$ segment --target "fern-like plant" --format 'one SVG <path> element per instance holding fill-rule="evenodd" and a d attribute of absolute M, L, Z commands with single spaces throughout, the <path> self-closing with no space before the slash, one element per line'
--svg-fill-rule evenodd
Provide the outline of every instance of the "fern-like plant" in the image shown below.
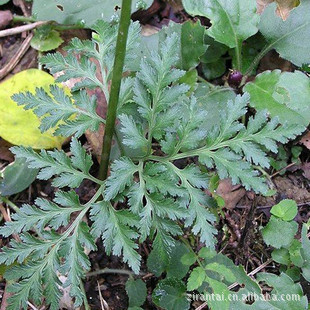
<path fill-rule="evenodd" d="M 234 184 L 240 183 L 248 190 L 263 193 L 269 189 L 255 167 L 269 167 L 268 151 L 277 152 L 277 142 L 284 143 L 305 131 L 303 126 L 288 126 L 268 117 L 266 112 L 259 112 L 245 124 L 240 121 L 246 113 L 250 98 L 247 93 L 222 104 L 220 116 L 210 131 L 209 123 L 217 106 L 208 109 L 190 90 L 189 86 L 179 82 L 186 72 L 176 68 L 180 37 L 174 32 L 162 42 L 159 50 L 141 58 L 139 53 L 140 27 L 136 22 L 130 25 L 124 71 L 131 71 L 136 74 L 123 78 L 117 112 L 120 128 L 117 139 L 124 149 L 123 155 L 112 162 L 109 177 L 103 181 L 89 173 L 93 163 L 91 157 L 77 140 L 86 130 L 95 130 L 106 121 L 96 113 L 97 99 L 89 96 L 86 90 L 99 87 L 109 102 L 108 84 L 112 77 L 116 38 L 118 26 L 99 21 L 93 28 L 93 39 L 89 41 L 73 40 L 68 47 L 66 57 L 58 53 L 45 55 L 41 61 L 52 74 L 60 73 L 58 81 L 63 82 L 72 78 L 79 78 L 70 97 L 59 86 L 52 86 L 49 93 L 40 88 L 34 93 L 15 94 L 14 100 L 26 109 L 32 109 L 41 119 L 41 131 L 57 126 L 55 135 L 74 136 L 71 141 L 70 157 L 60 150 L 36 152 L 26 147 L 13 147 L 12 152 L 19 158 L 25 158 L 31 167 L 39 169 L 38 179 L 48 180 L 52 178 L 52 183 L 58 190 L 53 201 L 38 198 L 33 205 L 24 205 L 0 230 L 4 237 L 19 233 L 21 242 L 13 241 L 0 252 L 0 262 L 10 266 L 6 273 L 6 279 L 12 283 L 8 310 L 26 308 L 28 299 L 41 305 L 43 298 L 50 309 L 58 309 L 62 288 L 70 286 L 70 294 L 78 307 L 86 299 L 82 281 L 91 265 L 85 249 L 95 252 L 97 239 L 101 239 L 107 254 L 120 255 L 137 275 L 141 265 L 140 244 L 149 238 L 153 243 L 153 251 L 161 261 L 168 261 L 176 240 L 186 230 L 199 237 L 201 242 L 210 248 L 214 248 L 216 231 L 214 225 L 216 218 L 212 210 L 213 201 L 204 191 L 208 186 L 208 169 L 216 169 L 221 178 L 230 177 Z M 91 201 L 81 204 L 75 190 L 86 178 L 99 186 Z M 65 284 L 59 281 L 60 274 L 66 278 Z M 187 159 L 187 165 L 180 164 L 180 159 Z M 97 65 L 101 73 L 98 78 Z"/>

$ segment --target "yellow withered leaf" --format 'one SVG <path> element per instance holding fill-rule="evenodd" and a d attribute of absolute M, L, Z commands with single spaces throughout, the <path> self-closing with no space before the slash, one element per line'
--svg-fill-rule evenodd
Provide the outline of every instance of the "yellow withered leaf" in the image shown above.
<path fill-rule="evenodd" d="M 65 137 L 53 136 L 53 129 L 43 133 L 39 130 L 40 121 L 38 117 L 30 110 L 25 111 L 22 106 L 18 106 L 11 98 L 12 94 L 28 91 L 34 93 L 36 87 L 41 87 L 48 91 L 50 85 L 55 83 L 55 79 L 49 74 L 43 71 L 36 69 L 29 69 L 16 74 L 11 78 L 5 81 L 0 84 L 0 136 L 4 139 L 13 144 L 27 146 L 38 149 L 60 148 L 65 139 Z"/>

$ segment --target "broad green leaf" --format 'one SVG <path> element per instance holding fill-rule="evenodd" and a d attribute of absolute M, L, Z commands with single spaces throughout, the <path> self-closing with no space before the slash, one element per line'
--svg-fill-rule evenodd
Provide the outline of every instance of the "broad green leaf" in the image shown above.
<path fill-rule="evenodd" d="M 190 252 L 186 254 L 181 257 L 181 260 L 182 264 L 187 265 L 185 266 L 190 266 L 194 264 L 195 263 L 197 258 L 195 253 L 194 252 Z"/>
<path fill-rule="evenodd" d="M 11 96 L 20 92 L 27 91 L 34 93 L 35 88 L 41 87 L 47 91 L 49 90 L 49 85 L 55 84 L 54 78 L 46 72 L 35 69 L 29 69 L 16 74 L 11 78 L 5 81 L 0 84 L 0 111 L 1 115 L 0 122 L 0 136 L 11 143 L 18 145 L 29 146 L 35 149 L 39 149 L 60 148 L 65 139 L 60 136 L 56 137 L 52 135 L 55 130 L 51 129 L 42 134 L 39 129 L 40 123 L 39 118 L 31 111 L 26 111 L 15 103 L 11 98 Z M 60 84 L 59 87 L 63 87 Z"/>
<path fill-rule="evenodd" d="M 97 20 L 102 19 L 109 21 L 111 20 L 111 16 L 118 14 L 118 7 L 121 7 L 121 0 L 108 0 L 110 1 L 94 0 L 91 2 L 87 0 L 80 0 L 78 3 L 74 0 L 59 0 L 55 1 L 35 0 L 33 2 L 32 14 L 35 15 L 38 20 L 56 21 L 60 24 L 75 24 L 80 23 L 87 26 L 92 26 Z M 136 11 L 140 8 L 139 5 L 140 0 L 134 0 L 132 4 L 132 12 Z M 152 0 L 144 0 L 146 4 L 146 8 L 152 4 Z"/>
<path fill-rule="evenodd" d="M 61 37 L 59 32 L 53 29 L 51 25 L 45 25 L 41 27 L 40 27 L 36 30 L 35 34 L 31 41 L 31 46 L 35 49 L 39 51 L 44 52 L 56 49 L 58 47 L 64 42 L 62 38 Z"/>
<path fill-rule="evenodd" d="M 276 262 L 285 265 L 289 265 L 290 263 L 290 255 L 288 249 L 282 248 L 278 249 L 275 249 L 272 253 L 272 259 Z"/>
<path fill-rule="evenodd" d="M 207 47 L 207 49 L 203 56 L 201 58 L 201 62 L 204 63 L 211 63 L 215 62 L 228 51 L 229 48 L 227 46 L 216 41 L 211 37 L 206 34 L 204 38 L 204 42 Z"/>
<path fill-rule="evenodd" d="M 212 271 L 218 273 L 224 277 L 227 281 L 232 283 L 232 282 L 236 281 L 236 278 L 233 272 L 233 271 L 230 270 L 230 268 L 215 262 L 212 263 L 208 264 L 205 266 L 205 270 L 208 271 Z"/>
<path fill-rule="evenodd" d="M 306 75 L 299 71 L 281 73 L 280 69 L 272 71 L 266 71 L 258 75 L 255 80 L 244 87 L 244 91 L 248 92 L 251 96 L 250 105 L 258 110 L 268 110 L 268 111 L 272 117 L 278 117 L 282 123 L 308 125 L 310 121 L 310 80 Z"/>
<path fill-rule="evenodd" d="M 257 26 L 259 21 L 259 16 L 256 12 L 256 3 L 252 0 L 238 0 L 234 1 L 226 0 L 183 0 L 183 5 L 188 14 L 195 16 L 197 15 L 206 17 L 210 19 L 213 26 L 207 30 L 207 34 L 212 37 L 217 41 L 226 45 L 232 48 L 239 48 L 241 43 L 241 42 L 255 34 L 258 30 Z"/>
<path fill-rule="evenodd" d="M 266 244 L 278 249 L 282 247 L 287 248 L 290 246 L 294 239 L 295 234 L 297 233 L 298 225 L 295 221 L 289 222 L 284 221 L 273 216 L 272 215 L 267 225 L 263 228 L 262 232 L 263 238 Z"/>
<path fill-rule="evenodd" d="M 155 276 L 159 277 L 165 270 L 165 269 L 167 265 L 167 261 L 161 259 L 158 253 L 155 252 L 157 251 L 153 249 L 150 253 L 147 259 L 147 264 L 148 270 L 155 274 Z"/>
<path fill-rule="evenodd" d="M 228 297 L 231 293 L 228 289 L 226 284 L 220 281 L 212 279 L 208 277 L 206 277 L 208 284 L 212 290 L 212 294 L 216 296 L 224 296 L 224 299 L 219 302 L 216 300 L 210 300 L 209 305 L 211 309 L 215 309 L 220 306 L 219 305 L 220 303 L 221 310 L 227 310 L 229 309 L 229 305 L 230 303 Z"/>
<path fill-rule="evenodd" d="M 168 278 L 159 282 L 152 294 L 152 299 L 154 303 L 158 306 L 167 310 L 187 310 L 190 308 L 190 304 L 186 296 L 186 287 L 184 283 L 180 280 L 173 278 Z"/>
<path fill-rule="evenodd" d="M 144 303 L 147 296 L 147 290 L 146 285 L 141 279 L 133 280 L 135 279 L 130 279 L 126 282 L 126 286 L 125 286 L 127 294 L 129 298 L 129 306 L 132 307 L 138 307 L 142 305 Z"/>
<path fill-rule="evenodd" d="M 204 41 L 205 27 L 201 26 L 200 21 L 194 23 L 190 21 L 186 21 L 182 26 L 181 37 L 181 58 L 182 64 L 181 68 L 184 70 L 188 70 L 194 67 L 196 67 L 199 62 L 200 57 L 204 54 L 206 50 L 206 46 L 204 45 Z M 193 50 L 193 46 L 195 47 Z"/>
<path fill-rule="evenodd" d="M 2 5 L 7 3 L 11 0 L 0 0 L 0 5 Z"/>
<path fill-rule="evenodd" d="M 221 76 L 225 73 L 226 69 L 226 63 L 225 59 L 221 58 L 218 59 L 218 60 L 212 63 L 206 63 L 202 65 L 202 69 L 203 73 L 207 80 L 211 80 L 217 78 Z"/>
<path fill-rule="evenodd" d="M 288 17 L 284 22 L 280 16 L 276 15 L 276 4 L 274 3 L 270 4 L 264 11 L 261 17 L 261 21 L 258 27 L 260 31 L 264 36 L 268 43 L 266 51 L 274 49 L 279 53 L 281 57 L 290 61 L 296 65 L 301 66 L 306 63 L 310 63 L 310 57 L 309 53 L 310 45 L 310 33 L 309 28 L 310 22 L 309 15 L 304 13 L 310 11 L 310 2 L 307 0 L 302 0 L 299 6 L 293 9 Z"/>
<path fill-rule="evenodd" d="M 273 288 L 270 295 L 276 295 L 278 299 L 270 299 L 269 301 L 265 301 L 259 300 L 252 305 L 254 309 L 263 309 L 278 310 L 276 309 L 285 310 L 297 310 L 308 309 L 308 303 L 307 298 L 303 293 L 302 287 L 299 283 L 295 283 L 289 276 L 282 272 L 279 276 L 275 274 L 267 273 L 258 273 L 257 278 L 258 281 L 267 283 L 267 285 Z M 293 298 L 280 298 L 287 295 L 298 297 L 293 300 Z"/>
<path fill-rule="evenodd" d="M 285 221 L 290 221 L 294 219 L 297 214 L 298 211 L 297 204 L 294 200 L 286 199 L 284 200 L 283 200 L 279 203 L 277 205 L 273 206 L 271 210 L 271 214 L 275 215 L 276 217 L 280 218 Z"/>
<path fill-rule="evenodd" d="M 301 254 L 302 245 L 300 241 L 295 239 L 292 243 L 289 249 L 290 260 L 291 260 L 294 265 L 298 267 L 302 267 L 304 263 L 304 260 Z"/>
<path fill-rule="evenodd" d="M 167 273 L 167 277 L 174 277 L 180 279 L 182 279 L 187 273 L 190 267 L 182 263 L 182 257 L 187 254 L 191 252 L 190 251 L 185 244 L 178 242 L 172 251 L 169 260 L 169 262 L 166 268 Z"/>
<path fill-rule="evenodd" d="M 0 196 L 9 196 L 20 192 L 27 188 L 35 179 L 38 173 L 38 169 L 28 168 L 28 164 L 27 164 L 25 159 L 16 159 L 13 163 L 7 166 L 2 173 L 3 177 L 2 180 L 0 177 Z"/>
<path fill-rule="evenodd" d="M 302 230 L 302 244 L 301 253 L 304 260 L 304 263 L 302 267 L 302 273 L 304 278 L 309 282 L 310 282 L 310 243 L 309 239 L 307 235 L 308 229 L 307 230 L 307 225 L 304 224 Z"/>

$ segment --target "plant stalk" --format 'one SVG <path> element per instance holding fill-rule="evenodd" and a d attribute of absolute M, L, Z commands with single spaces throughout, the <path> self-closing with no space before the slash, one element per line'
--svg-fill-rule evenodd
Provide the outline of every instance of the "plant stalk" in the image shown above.
<path fill-rule="evenodd" d="M 99 179 L 104 180 L 107 178 L 110 155 L 113 136 L 114 132 L 117 108 L 122 77 L 125 58 L 128 33 L 130 23 L 131 11 L 131 6 L 132 0 L 122 0 L 122 4 L 120 22 L 118 33 L 115 56 L 113 70 L 111 89 L 106 120 L 105 132 L 104 134 L 100 165 L 98 177 Z"/>
<path fill-rule="evenodd" d="M 23 22 L 28 23 L 36 22 L 37 21 L 36 18 L 35 18 L 31 16 L 29 17 L 17 15 L 14 15 L 13 18 L 13 23 Z"/>

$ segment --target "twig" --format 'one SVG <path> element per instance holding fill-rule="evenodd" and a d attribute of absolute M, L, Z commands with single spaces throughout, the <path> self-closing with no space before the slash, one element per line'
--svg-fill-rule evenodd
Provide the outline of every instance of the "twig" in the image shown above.
<path fill-rule="evenodd" d="M 25 25 L 12 28 L 3 30 L 0 31 L 0 38 L 3 37 L 18 34 L 23 32 L 32 30 L 42 25 L 49 23 L 49 21 L 39 21 L 34 23 Z"/>
<path fill-rule="evenodd" d="M 12 293 L 9 293 L 8 290 L 8 284 L 6 281 L 4 292 L 2 296 L 1 306 L 0 310 L 6 310 L 8 306 L 8 302 L 7 301 L 9 297 L 10 297 Z"/>
<path fill-rule="evenodd" d="M 86 276 L 88 277 L 100 275 L 100 274 L 111 273 L 121 274 L 131 276 L 135 274 L 131 271 L 129 270 L 117 269 L 113 269 L 105 268 L 103 269 L 87 273 Z"/>
<path fill-rule="evenodd" d="M 246 217 L 246 222 L 242 232 L 241 237 L 239 241 L 239 248 L 244 251 L 245 251 L 245 248 L 244 248 L 249 237 L 250 228 L 253 226 L 253 222 L 255 214 L 257 203 L 257 199 L 256 195 L 255 195 L 249 211 Z"/>
<path fill-rule="evenodd" d="M 29 49 L 31 40 L 33 36 L 32 32 L 31 35 L 30 33 L 26 39 L 25 39 L 20 47 L 17 52 L 11 59 L 0 71 L 0 80 L 4 78 L 7 74 L 11 72 L 19 62 L 24 55 L 27 51 Z"/>
<path fill-rule="evenodd" d="M 263 206 L 259 206 L 256 208 L 257 210 L 266 209 L 270 209 L 275 205 L 265 205 Z M 301 203 L 297 204 L 298 209 L 299 208 L 307 205 L 310 205 L 310 201 Z M 246 209 L 249 207 L 246 205 L 238 205 L 234 208 L 241 209 Z"/>
<path fill-rule="evenodd" d="M 40 310 L 37 308 L 32 304 L 28 301 L 27 302 L 28 305 L 31 309 L 36 310 Z"/>
<path fill-rule="evenodd" d="M 292 163 L 281 169 L 276 172 L 272 175 L 271 174 L 270 178 L 273 178 L 279 174 L 283 171 L 290 168 L 291 167 L 295 165 L 296 165 L 295 161 L 294 163 Z"/>
<path fill-rule="evenodd" d="M 101 306 L 101 310 L 109 310 L 109 307 L 107 303 L 103 298 L 101 291 L 99 282 L 97 280 L 98 289 L 99 297 Z"/>

